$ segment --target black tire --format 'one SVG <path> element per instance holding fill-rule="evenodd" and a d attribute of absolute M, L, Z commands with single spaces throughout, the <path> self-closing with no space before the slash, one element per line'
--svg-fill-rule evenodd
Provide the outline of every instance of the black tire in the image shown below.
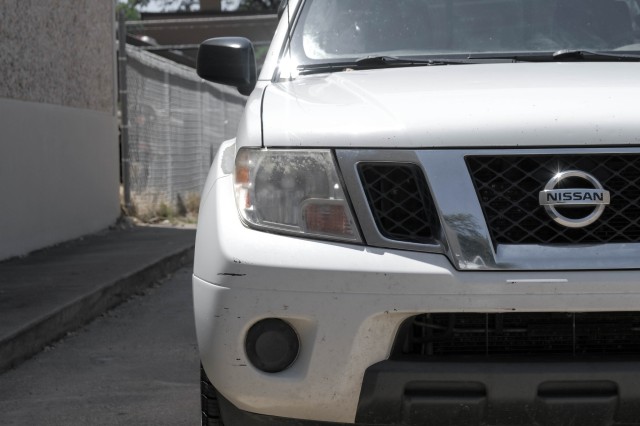
<path fill-rule="evenodd" d="M 200 367 L 200 376 L 201 398 L 202 426 L 224 426 L 221 416 L 219 404 L 216 391 L 215 389 L 209 380 L 201 364 Z"/>

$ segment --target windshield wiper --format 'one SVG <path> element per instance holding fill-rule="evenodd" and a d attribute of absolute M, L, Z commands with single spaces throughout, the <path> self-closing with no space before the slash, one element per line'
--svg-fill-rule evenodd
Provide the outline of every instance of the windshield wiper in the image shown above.
<path fill-rule="evenodd" d="M 360 67 L 367 67 L 374 68 L 379 67 L 412 66 L 448 65 L 471 64 L 469 60 L 461 59 L 463 60 L 433 59 L 420 59 L 407 57 L 407 58 L 388 56 L 367 56 L 359 59 L 355 61 L 356 65 Z"/>
<path fill-rule="evenodd" d="M 317 73 L 332 72 L 350 70 L 360 70 L 399 67 L 428 66 L 469 64 L 472 61 L 464 60 L 426 59 L 405 58 L 390 56 L 368 56 L 352 61 L 325 63 L 302 65 L 298 67 L 299 74 L 303 75 Z"/>
<path fill-rule="evenodd" d="M 577 50 L 563 49 L 550 54 L 537 54 L 511 55 L 507 54 L 501 55 L 492 54 L 484 55 L 482 54 L 468 55 L 466 59 L 473 60 L 509 60 L 517 62 L 551 62 L 574 61 L 596 62 L 601 61 L 616 62 L 614 61 L 629 62 L 635 62 L 640 61 L 640 55 L 621 54 L 583 50 Z"/>
<path fill-rule="evenodd" d="M 631 62 L 640 61 L 640 56 L 636 55 L 621 54 L 602 52 L 597 52 L 586 50 L 574 50 L 566 49 L 555 52 L 552 56 L 557 61 L 571 60 L 586 61 L 624 61 Z"/>

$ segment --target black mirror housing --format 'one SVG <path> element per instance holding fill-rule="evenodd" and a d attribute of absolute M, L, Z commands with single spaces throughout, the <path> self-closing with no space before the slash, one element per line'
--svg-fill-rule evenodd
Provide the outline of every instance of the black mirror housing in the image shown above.
<path fill-rule="evenodd" d="M 237 87 L 240 93 L 244 95 L 249 95 L 256 85 L 257 77 L 255 54 L 252 43 L 248 39 L 241 37 L 221 37 L 207 40 L 200 44 L 197 57 L 197 74 L 203 79 L 216 83 Z"/>

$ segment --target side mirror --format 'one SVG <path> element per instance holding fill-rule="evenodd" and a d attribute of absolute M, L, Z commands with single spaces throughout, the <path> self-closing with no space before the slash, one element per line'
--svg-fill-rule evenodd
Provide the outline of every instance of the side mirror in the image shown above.
<path fill-rule="evenodd" d="M 213 82 L 237 87 L 240 93 L 248 96 L 256 86 L 257 76 L 255 55 L 252 44 L 248 39 L 240 37 L 222 37 L 207 40 L 200 45 L 197 57 L 197 73 L 201 78 Z"/>

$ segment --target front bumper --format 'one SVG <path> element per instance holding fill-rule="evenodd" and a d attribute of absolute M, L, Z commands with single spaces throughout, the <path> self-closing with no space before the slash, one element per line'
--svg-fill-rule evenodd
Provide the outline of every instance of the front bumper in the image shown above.
<path fill-rule="evenodd" d="M 637 385 L 640 374 L 640 363 L 635 360 L 620 358 L 607 361 L 587 360 L 572 362 L 559 362 L 552 359 L 532 361 L 474 362 L 412 362 L 384 361 L 367 368 L 355 425 L 360 426 L 388 425 L 415 426 L 427 424 L 433 426 L 458 425 L 473 426 L 489 425 L 602 426 L 621 425 L 630 426 L 640 424 L 640 389 Z M 218 399 L 226 424 L 249 426 L 277 425 L 290 426 L 346 426 L 355 424 L 304 420 L 257 414 L 241 410 L 220 395 Z"/>
<path fill-rule="evenodd" d="M 197 336 L 203 365 L 214 386 L 238 409 L 264 415 L 323 421 L 354 423 L 367 368 L 388 358 L 398 329 L 406 318 L 424 312 L 593 311 L 633 311 L 640 305 L 640 279 L 637 271 L 458 272 L 444 255 L 375 248 L 282 236 L 248 229 L 240 222 L 234 201 L 231 177 L 223 174 L 212 179 L 201 207 L 193 282 Z M 245 332 L 258 320 L 271 317 L 284 319 L 296 329 L 302 343 L 297 361 L 288 370 L 273 374 L 261 373 L 248 362 L 244 348 Z"/>

